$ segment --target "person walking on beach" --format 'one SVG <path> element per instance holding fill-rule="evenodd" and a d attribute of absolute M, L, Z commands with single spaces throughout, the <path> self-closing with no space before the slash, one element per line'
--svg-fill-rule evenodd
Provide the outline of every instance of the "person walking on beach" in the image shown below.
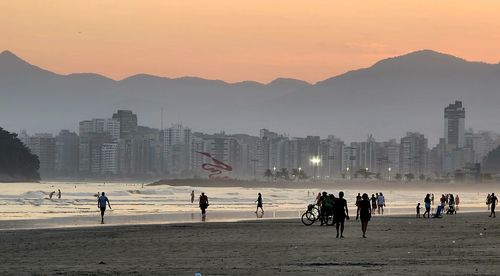
<path fill-rule="evenodd" d="M 61 191 L 62 190 L 58 189 L 58 199 L 61 199 Z"/>
<path fill-rule="evenodd" d="M 256 201 L 254 202 L 257 202 L 257 205 L 255 213 L 257 213 L 259 208 L 261 209 L 262 213 L 264 213 L 262 200 L 262 196 L 261 193 L 258 193 L 258 197 Z"/>
<path fill-rule="evenodd" d="M 420 202 L 418 202 L 416 208 L 416 218 L 420 218 L 420 208 L 421 210 Z"/>
<path fill-rule="evenodd" d="M 459 209 L 459 207 L 460 201 L 458 193 L 455 198 L 456 211 L 460 210 Z"/>
<path fill-rule="evenodd" d="M 335 200 L 335 206 L 333 210 L 334 212 L 334 216 L 336 227 L 337 234 L 335 238 L 339 238 L 339 226 L 340 228 L 340 238 L 344 238 L 343 233 L 344 229 L 345 219 L 349 219 L 348 211 L 347 202 L 344 198 L 344 192 L 340 191 L 342 192 L 339 192 L 339 198 Z"/>
<path fill-rule="evenodd" d="M 209 204 L 208 197 L 202 192 L 199 198 L 199 206 L 202 212 L 202 216 L 205 217 L 206 215 L 206 209 L 208 208 Z"/>
<path fill-rule="evenodd" d="M 429 194 L 428 193 L 424 199 L 425 209 L 426 210 L 423 215 L 423 218 L 425 218 L 426 213 L 427 215 L 427 217 L 430 218 L 431 204 L 431 199 Z"/>
<path fill-rule="evenodd" d="M 100 209 L 101 215 L 101 224 L 104 224 L 104 216 L 106 209 L 106 202 L 111 210 L 111 208 L 110 203 L 108 198 L 105 196 L 105 192 L 102 192 L 98 199 L 98 208 Z"/>
<path fill-rule="evenodd" d="M 360 202 L 359 215 L 361 222 L 362 232 L 363 234 L 363 238 L 366 238 L 366 233 L 369 220 L 370 222 L 371 216 L 371 205 L 367 194 L 365 192 L 362 197 L 362 201 Z"/>
<path fill-rule="evenodd" d="M 490 210 L 491 198 L 491 196 L 492 195 L 488 194 L 486 199 L 486 203 L 488 207 L 488 210 Z"/>
<path fill-rule="evenodd" d="M 377 200 L 378 209 L 378 213 L 383 215 L 384 211 L 385 203 L 385 199 L 382 193 L 381 191 Z"/>
<path fill-rule="evenodd" d="M 194 190 L 192 190 L 191 195 L 191 203 L 194 203 L 195 195 Z"/>
<path fill-rule="evenodd" d="M 431 199 L 432 206 L 434 206 L 434 194 L 432 193 L 430 200 Z"/>
<path fill-rule="evenodd" d="M 495 208 L 498 202 L 498 200 L 494 193 L 492 193 L 490 199 L 491 208 L 491 212 L 489 217 L 493 217 L 494 218 L 496 217 Z"/>
<path fill-rule="evenodd" d="M 361 200 L 361 198 L 362 198 L 360 193 L 358 193 L 357 197 L 356 195 L 356 200 L 355 205 L 357 208 L 358 210 L 359 208 L 359 204 Z M 356 211 L 357 213 L 359 212 L 357 211 Z"/>
<path fill-rule="evenodd" d="M 371 201 L 372 207 L 371 212 L 373 216 L 375 213 L 376 208 L 377 210 L 377 199 L 374 194 L 372 194 Z"/>

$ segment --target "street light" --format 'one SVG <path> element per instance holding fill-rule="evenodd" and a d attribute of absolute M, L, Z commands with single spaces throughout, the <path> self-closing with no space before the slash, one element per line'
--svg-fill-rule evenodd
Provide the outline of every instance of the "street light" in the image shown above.
<path fill-rule="evenodd" d="M 389 178 L 389 182 L 391 179 L 391 170 L 392 170 L 390 166 L 388 169 Z"/>
<path fill-rule="evenodd" d="M 320 157 L 318 156 L 315 156 L 311 157 L 310 161 L 313 165 L 314 173 L 314 179 L 317 179 L 318 177 L 317 168 L 321 161 Z"/>

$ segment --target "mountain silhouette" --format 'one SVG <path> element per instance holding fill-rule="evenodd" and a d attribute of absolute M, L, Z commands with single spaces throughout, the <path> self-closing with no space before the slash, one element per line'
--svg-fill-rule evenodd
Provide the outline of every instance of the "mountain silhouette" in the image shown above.
<path fill-rule="evenodd" d="M 430 50 L 422 50 L 400 56 L 381 60 L 370 67 L 352 71 L 312 84 L 296 79 L 279 78 L 267 84 L 251 81 L 229 83 L 219 80 L 210 80 L 194 77 L 171 78 L 140 74 L 116 81 L 97 74 L 81 73 L 66 75 L 57 74 L 32 65 L 8 51 L 0 53 L 0 125 L 12 132 L 24 128 L 31 132 L 58 132 L 60 128 L 78 129 L 78 122 L 85 119 L 111 116 L 116 109 L 131 109 L 138 114 L 140 124 L 156 127 L 160 127 L 160 109 L 164 108 L 164 120 L 166 127 L 170 123 L 181 122 L 195 130 L 211 133 L 225 130 L 229 133 L 248 133 L 257 134 L 259 128 L 269 128 L 295 136 L 332 134 L 347 140 L 364 140 L 368 133 L 374 134 L 377 140 L 402 137 L 406 131 L 421 131 L 434 142 L 443 135 L 443 107 L 456 100 L 463 100 L 466 110 L 466 127 L 495 130 L 500 127 L 495 118 L 500 100 L 500 65 L 469 61 Z"/>

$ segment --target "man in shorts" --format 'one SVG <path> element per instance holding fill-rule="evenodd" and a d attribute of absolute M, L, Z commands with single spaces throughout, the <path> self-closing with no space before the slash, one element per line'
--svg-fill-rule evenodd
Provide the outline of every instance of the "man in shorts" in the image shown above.
<path fill-rule="evenodd" d="M 109 199 L 105 196 L 105 192 L 102 192 L 98 199 L 98 208 L 100 209 L 101 213 L 101 224 L 104 224 L 104 214 L 106 210 L 106 202 L 111 210 L 110 202 L 109 204 Z"/>

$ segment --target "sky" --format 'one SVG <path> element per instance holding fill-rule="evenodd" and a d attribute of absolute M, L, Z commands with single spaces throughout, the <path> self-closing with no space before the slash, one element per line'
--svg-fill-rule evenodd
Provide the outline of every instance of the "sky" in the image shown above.
<path fill-rule="evenodd" d="M 471 60 L 498 63 L 500 59 L 500 1 L 496 0 L 404 0 L 314 0 L 179 0 L 70 0 L 18 0 L 14 1 L 0 0 L 0 51 L 9 50 L 33 64 L 58 73 L 95 72 L 118 80 L 139 73 L 144 73 L 170 77 L 192 76 L 236 82 L 246 80 L 268 82 L 278 77 L 298 78 L 313 83 L 351 70 L 369 66 L 381 59 L 423 49 L 431 49 Z"/>

